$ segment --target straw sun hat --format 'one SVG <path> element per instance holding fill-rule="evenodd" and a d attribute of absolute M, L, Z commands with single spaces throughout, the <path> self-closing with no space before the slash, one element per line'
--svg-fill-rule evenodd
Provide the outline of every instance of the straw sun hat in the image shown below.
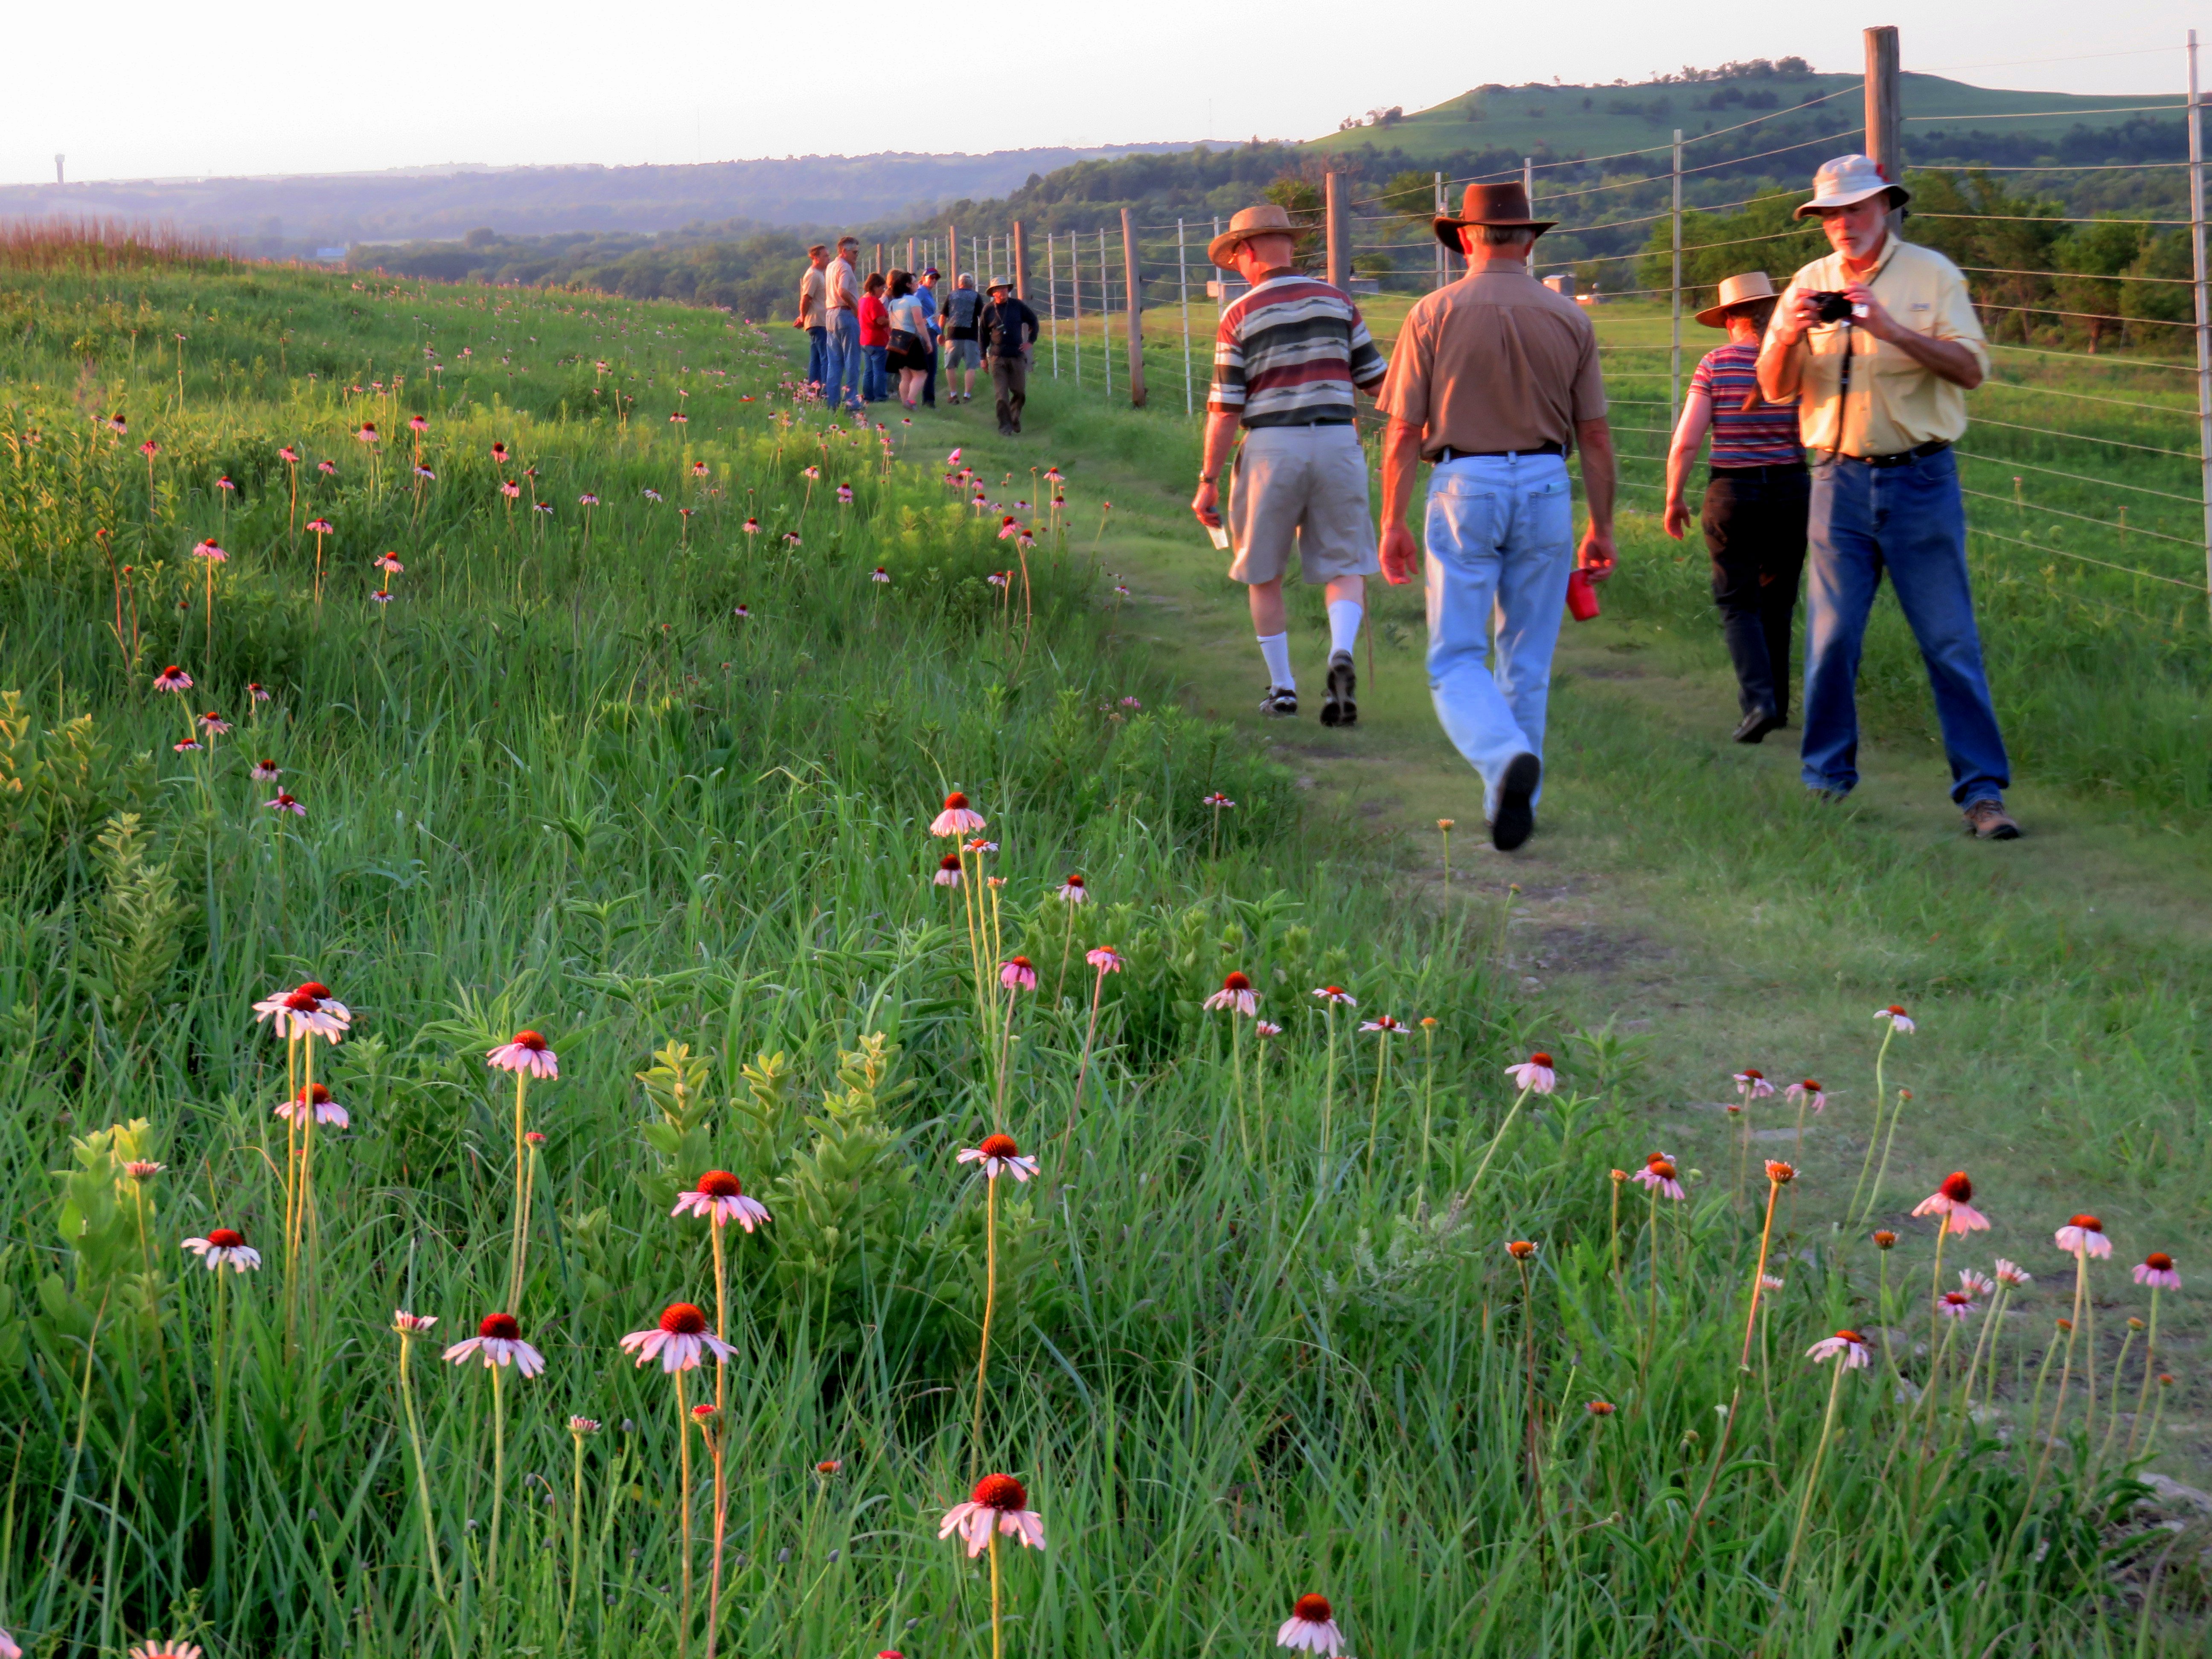
<path fill-rule="evenodd" d="M 1777 292 L 1769 276 L 1763 270 L 1729 276 L 1721 283 L 1716 304 L 1695 313 L 1695 321 L 1708 327 L 1725 328 L 1728 312 L 1739 306 L 1777 297 Z"/>

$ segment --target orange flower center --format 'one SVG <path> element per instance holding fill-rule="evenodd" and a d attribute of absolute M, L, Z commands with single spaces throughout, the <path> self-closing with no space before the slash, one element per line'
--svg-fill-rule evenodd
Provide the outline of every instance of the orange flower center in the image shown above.
<path fill-rule="evenodd" d="M 693 1304 L 678 1303 L 666 1307 L 659 1322 L 659 1329 L 670 1334 L 698 1335 L 708 1328 L 702 1310 Z"/>
<path fill-rule="evenodd" d="M 963 810 L 969 805 L 968 800 L 963 793 L 953 792 L 945 797 L 944 805 L 946 810 Z"/>
<path fill-rule="evenodd" d="M 245 1245 L 244 1235 L 240 1231 L 227 1228 L 215 1228 L 210 1230 L 206 1237 L 210 1247 L 234 1249 Z"/>
<path fill-rule="evenodd" d="M 302 1089 L 295 1099 L 317 1105 L 326 1103 L 331 1099 L 331 1092 L 325 1085 L 318 1084 Z"/>
<path fill-rule="evenodd" d="M 1676 1166 L 1670 1161 L 1662 1158 L 1653 1158 L 1649 1164 L 1650 1172 L 1662 1180 L 1670 1181 L 1675 1179 L 1677 1175 Z"/>
<path fill-rule="evenodd" d="M 738 1178 L 727 1171 L 712 1170 L 700 1176 L 696 1190 L 712 1198 L 732 1198 L 742 1195 L 742 1188 Z"/>
<path fill-rule="evenodd" d="M 1969 1201 L 1972 1195 L 1972 1184 L 1964 1171 L 1952 1173 L 1944 1179 L 1940 1188 L 1942 1195 L 1954 1202 L 1962 1203 Z"/>
<path fill-rule="evenodd" d="M 1002 1133 L 994 1133 L 983 1139 L 978 1149 L 988 1158 L 1002 1159 L 1012 1158 L 1018 1155 L 1017 1143 L 1012 1136 Z"/>
<path fill-rule="evenodd" d="M 2152 1252 L 2145 1257 L 2144 1267 L 2157 1272 L 2167 1272 L 2172 1270 L 2174 1264 L 2170 1255 L 2161 1252 Z"/>
<path fill-rule="evenodd" d="M 483 1339 L 512 1340 L 520 1340 L 520 1324 L 513 1315 L 495 1312 L 484 1317 L 479 1325 L 479 1336 Z"/>
<path fill-rule="evenodd" d="M 1329 1621 L 1332 1617 L 1332 1606 L 1326 1597 L 1317 1594 L 1308 1594 L 1300 1596 L 1294 1606 L 1293 1616 L 1302 1621 L 1318 1624 Z"/>
<path fill-rule="evenodd" d="M 1546 1053 L 1537 1052 L 1531 1054 L 1529 1063 L 1548 1068 L 1552 1067 L 1553 1063 L 1552 1056 Z"/>
<path fill-rule="evenodd" d="M 544 1038 L 534 1030 L 525 1030 L 517 1034 L 514 1040 L 515 1045 L 534 1053 L 544 1051 L 549 1047 Z"/>
<path fill-rule="evenodd" d="M 1223 986 L 1224 991 L 1241 993 L 1251 990 L 1251 982 L 1247 975 L 1239 971 L 1232 971 L 1225 976 Z"/>
<path fill-rule="evenodd" d="M 2095 1215 L 2077 1214 L 2070 1218 L 2069 1225 L 2079 1229 L 2099 1232 L 2102 1231 L 2101 1222 Z"/>
<path fill-rule="evenodd" d="M 1007 1474 L 995 1474 L 986 1476 L 976 1484 L 972 1494 L 972 1501 L 983 1507 L 1002 1511 L 1026 1510 L 1027 1503 L 1025 1489 L 1017 1479 Z"/>

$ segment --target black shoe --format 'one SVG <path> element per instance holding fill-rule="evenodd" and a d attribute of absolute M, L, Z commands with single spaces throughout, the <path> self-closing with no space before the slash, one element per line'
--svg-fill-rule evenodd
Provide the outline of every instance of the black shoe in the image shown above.
<path fill-rule="evenodd" d="M 1298 712 L 1297 697 L 1296 690 L 1274 687 L 1271 684 L 1267 689 L 1260 704 L 1262 714 L 1278 717 L 1295 717 Z"/>
<path fill-rule="evenodd" d="M 1784 723 L 1783 717 L 1769 711 L 1759 710 L 1746 714 L 1732 735 L 1732 740 L 1739 744 L 1759 744 L 1770 732 L 1781 729 Z"/>
<path fill-rule="evenodd" d="M 1327 674 L 1325 700 L 1318 719 L 1323 726 L 1347 727 L 1357 724 L 1358 714 L 1355 695 L 1357 684 L 1353 656 L 1350 651 L 1338 651 L 1331 654 Z"/>
<path fill-rule="evenodd" d="M 1528 840 L 1534 829 L 1532 799 L 1541 780 L 1541 762 L 1533 754 L 1523 752 L 1509 762 L 1499 781 L 1497 809 L 1491 823 L 1493 846 L 1502 851 L 1515 850 Z"/>

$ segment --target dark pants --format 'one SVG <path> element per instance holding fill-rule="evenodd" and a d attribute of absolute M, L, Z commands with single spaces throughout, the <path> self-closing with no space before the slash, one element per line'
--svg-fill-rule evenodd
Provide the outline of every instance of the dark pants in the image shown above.
<path fill-rule="evenodd" d="M 1741 714 L 1765 713 L 1785 720 L 1789 711 L 1791 626 L 1806 556 L 1810 474 L 1802 467 L 1712 468 L 1704 498 L 1700 525 L 1711 559 L 1713 599 L 1721 614 L 1723 638 L 1739 681 Z"/>
<path fill-rule="evenodd" d="M 930 343 L 929 363 L 921 393 L 921 405 L 933 410 L 936 406 L 936 396 L 940 351 L 939 343 L 933 337 Z"/>
<path fill-rule="evenodd" d="M 827 372 L 827 328 L 821 325 L 806 329 L 810 342 L 809 358 L 806 379 L 810 385 L 821 385 L 825 381 Z"/>
<path fill-rule="evenodd" d="M 993 356 L 990 361 L 990 373 L 995 396 L 997 418 L 1000 430 L 1018 432 L 1025 399 L 1029 363 L 1026 358 L 1017 356 Z"/>

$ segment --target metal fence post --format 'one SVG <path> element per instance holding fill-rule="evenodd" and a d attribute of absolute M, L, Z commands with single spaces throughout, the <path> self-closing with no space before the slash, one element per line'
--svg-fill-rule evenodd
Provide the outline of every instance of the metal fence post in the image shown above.
<path fill-rule="evenodd" d="M 1674 130 L 1672 160 L 1671 244 L 1672 247 L 1671 289 L 1671 335 L 1669 428 L 1679 419 L 1681 405 L 1682 331 L 1682 130 Z"/>
<path fill-rule="evenodd" d="M 1102 356 L 1103 366 L 1105 395 L 1110 400 L 1113 396 L 1110 285 L 1106 233 L 1102 224 L 1097 232 L 1097 244 L 1100 265 L 1100 301 Z"/>
<path fill-rule="evenodd" d="M 1047 249 L 1048 259 L 1048 301 L 1051 333 L 1051 372 L 1054 378 L 1058 378 L 1060 374 L 1058 349 L 1057 319 L 1058 303 L 1054 233 L 1048 231 Z"/>
<path fill-rule="evenodd" d="M 2191 240 L 2197 348 L 2201 487 L 2204 500 L 2208 589 L 2212 589 L 2212 290 L 2208 290 L 2206 198 L 2201 94 L 2199 89 L 2197 32 L 2192 28 L 2188 34 L 2189 114 L 2187 125 L 2190 169 Z"/>
<path fill-rule="evenodd" d="M 1186 242 L 1184 221 L 1178 217 L 1177 227 L 1178 278 L 1187 416 L 1194 413 L 1193 386 Z"/>

